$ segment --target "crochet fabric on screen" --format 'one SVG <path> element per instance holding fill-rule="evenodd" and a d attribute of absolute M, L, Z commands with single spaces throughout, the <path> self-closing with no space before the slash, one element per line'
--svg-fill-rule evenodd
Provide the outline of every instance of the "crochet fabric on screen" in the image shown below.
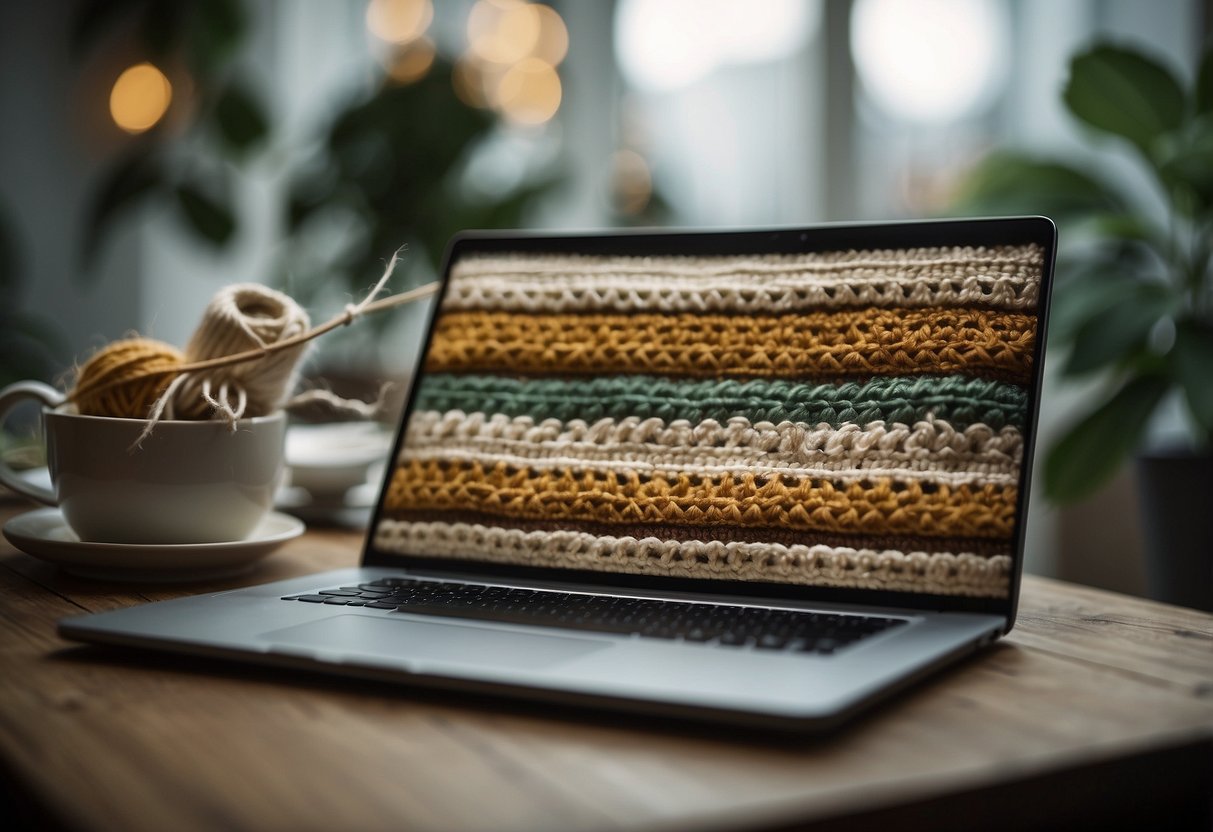
<path fill-rule="evenodd" d="M 1035 245 L 720 257 L 474 256 L 455 263 L 375 543 L 387 551 L 533 566 L 1004 598 L 1008 591 L 1043 251 Z"/>

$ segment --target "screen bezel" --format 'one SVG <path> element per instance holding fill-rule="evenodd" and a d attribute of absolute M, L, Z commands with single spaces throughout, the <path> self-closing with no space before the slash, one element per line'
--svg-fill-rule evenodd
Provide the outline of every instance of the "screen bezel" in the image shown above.
<path fill-rule="evenodd" d="M 597 232 L 466 231 L 450 241 L 443 259 L 441 286 L 430 307 L 425 337 L 409 389 L 364 546 L 362 562 L 365 566 L 437 571 L 481 577 L 583 584 L 589 586 L 680 592 L 707 592 L 758 598 L 997 614 L 1006 617 L 1006 631 L 1012 627 L 1018 601 L 1037 426 L 1049 306 L 1056 251 L 1056 226 L 1047 217 L 1023 217 L 842 224 L 755 230 L 624 230 Z M 955 246 L 1023 245 L 1038 243 L 1044 252 L 1037 310 L 1037 332 L 1024 433 L 1024 463 L 1020 472 L 1009 595 L 1005 598 L 979 598 L 864 589 L 845 589 L 785 583 L 682 578 L 598 571 L 509 565 L 471 559 L 406 555 L 376 550 L 374 539 L 414 401 L 414 390 L 424 375 L 424 364 L 454 262 L 468 254 L 525 253 L 578 254 L 608 256 L 710 256 Z"/>

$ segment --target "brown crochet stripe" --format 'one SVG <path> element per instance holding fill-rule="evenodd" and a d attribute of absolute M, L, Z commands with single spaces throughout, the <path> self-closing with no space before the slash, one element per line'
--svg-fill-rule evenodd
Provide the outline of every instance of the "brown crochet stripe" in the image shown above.
<path fill-rule="evenodd" d="M 738 316 L 714 314 L 536 314 L 478 311 L 445 313 L 438 321 L 425 367 L 429 372 L 504 372 L 529 375 L 646 373 L 698 377 L 845 378 L 933 373 L 961 373 L 1020 383 L 1030 380 L 1036 325 L 1035 315 L 978 309 L 903 308 L 871 308 L 798 314 Z"/>
<path fill-rule="evenodd" d="M 774 527 L 843 533 L 886 534 L 1011 539 L 1014 524 L 1017 488 L 1011 486 L 898 483 L 888 479 L 836 484 L 827 480 L 780 478 L 758 479 L 751 475 L 706 477 L 608 474 L 594 471 L 542 471 L 498 465 L 487 470 L 480 464 L 412 460 L 399 465 L 394 473 L 387 500 L 388 509 L 473 510 L 504 517 L 620 523 L 671 523 L 680 525 Z"/>
<path fill-rule="evenodd" d="M 689 526 L 666 523 L 645 524 L 635 523 L 614 524 L 595 522 L 575 522 L 535 519 L 502 518 L 488 513 L 462 510 L 433 511 L 400 509 L 385 511 L 384 517 L 414 523 L 429 522 L 504 525 L 526 531 L 559 531 L 574 530 L 600 536 L 632 537 L 637 538 L 655 537 L 663 540 L 774 543 L 785 545 L 819 545 L 883 550 L 937 552 L 968 552 L 985 557 L 1008 556 L 1013 552 L 1010 542 L 972 537 L 935 537 L 896 535 L 847 534 L 797 531 L 778 528 L 711 526 Z"/>

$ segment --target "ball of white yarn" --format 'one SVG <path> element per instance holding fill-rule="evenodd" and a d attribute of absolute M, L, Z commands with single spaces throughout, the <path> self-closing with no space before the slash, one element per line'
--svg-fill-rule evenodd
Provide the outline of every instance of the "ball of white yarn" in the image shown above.
<path fill-rule="evenodd" d="M 235 284 L 220 290 L 210 302 L 197 329 L 184 350 L 185 362 L 191 363 L 264 348 L 309 331 L 310 321 L 305 309 L 285 294 L 258 284 Z M 232 420 L 269 414 L 283 407 L 295 383 L 298 364 L 307 344 L 300 344 L 268 353 L 262 358 L 190 374 L 173 393 L 170 405 L 173 418 L 203 418 L 212 415 Z"/>

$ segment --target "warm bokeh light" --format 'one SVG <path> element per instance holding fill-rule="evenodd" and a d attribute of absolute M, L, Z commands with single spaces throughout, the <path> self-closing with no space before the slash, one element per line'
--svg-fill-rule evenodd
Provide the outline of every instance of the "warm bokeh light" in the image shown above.
<path fill-rule="evenodd" d="M 615 15 L 615 52 L 622 74 L 632 87 L 649 92 L 668 92 L 698 82 L 722 66 L 780 61 L 799 51 L 820 25 L 821 2 L 812 0 L 618 0 Z"/>
<path fill-rule="evenodd" d="M 414 83 L 424 77 L 434 62 L 436 51 L 434 43 L 428 38 L 421 38 L 413 41 L 393 54 L 387 68 L 388 77 L 393 81 L 400 84 Z"/>
<path fill-rule="evenodd" d="M 549 6 L 518 0 L 477 0 L 470 12 L 467 22 L 468 49 L 455 66 L 452 82 L 460 99 L 471 106 L 493 108 L 513 124 L 538 125 L 550 120 L 559 108 L 562 97 L 561 83 L 555 68 L 565 57 L 569 48 L 568 31 L 561 16 Z"/>
<path fill-rule="evenodd" d="M 532 54 L 554 66 L 560 65 L 567 53 L 569 44 L 567 27 L 559 14 L 549 6 L 535 4 L 534 8 L 539 17 L 539 35 Z"/>
<path fill-rule="evenodd" d="M 136 134 L 148 130 L 160 121 L 169 108 L 172 98 L 172 86 L 163 72 L 153 65 L 145 62 L 126 69 L 115 82 L 110 94 L 110 113 L 115 123 L 126 132 Z"/>
<path fill-rule="evenodd" d="M 421 36 L 432 22 L 434 10 L 431 0 L 371 0 L 366 10 L 366 24 L 368 29 L 375 37 L 390 43 L 406 43 Z"/>
<path fill-rule="evenodd" d="M 452 71 L 452 84 L 457 97 L 466 104 L 473 107 L 482 108 L 489 106 L 483 70 L 479 63 L 473 59 L 466 56 L 457 61 Z"/>
<path fill-rule="evenodd" d="M 538 58 L 527 58 L 518 62 L 503 74 L 496 88 L 492 103 L 507 119 L 517 124 L 530 125 L 542 124 L 552 118 L 560 106 L 562 92 L 560 79 L 552 65 Z"/>
<path fill-rule="evenodd" d="M 514 63 L 530 55 L 539 41 L 542 22 L 541 14 L 535 5 L 517 0 L 479 0 L 473 7 L 469 15 L 467 28 L 469 47 L 472 53 L 482 60 L 505 64 Z"/>
<path fill-rule="evenodd" d="M 623 149 L 612 155 L 612 179 L 611 188 L 614 207 L 618 213 L 629 216 L 640 215 L 648 205 L 652 196 L 652 179 L 648 163 L 640 154 L 633 150 Z"/>
<path fill-rule="evenodd" d="M 945 123 L 980 112 L 995 96 L 1005 81 L 1010 67 L 1009 19 L 1006 5 L 996 0 L 858 0 L 852 8 L 851 46 L 858 75 L 867 94 L 886 112 L 908 120 L 929 123 Z"/>

